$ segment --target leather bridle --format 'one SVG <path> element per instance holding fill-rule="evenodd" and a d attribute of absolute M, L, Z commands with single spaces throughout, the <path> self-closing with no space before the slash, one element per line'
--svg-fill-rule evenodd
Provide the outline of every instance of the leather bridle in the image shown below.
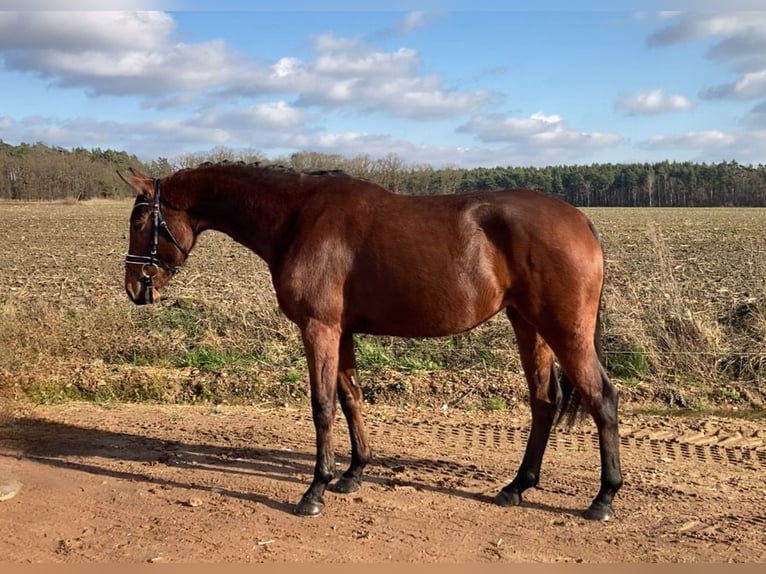
<path fill-rule="evenodd" d="M 154 303 L 154 293 L 153 280 L 160 267 L 172 275 L 178 274 L 181 266 L 171 266 L 157 256 L 160 231 L 163 231 L 172 244 L 187 258 L 189 254 L 188 250 L 181 246 L 168 227 L 161 210 L 160 193 L 160 179 L 153 179 L 154 194 L 151 202 L 145 200 L 136 202 L 132 210 L 141 207 L 150 207 L 152 211 L 152 224 L 150 250 L 149 255 L 125 254 L 125 264 L 141 265 L 141 282 L 144 287 L 144 298 L 150 303 Z"/>

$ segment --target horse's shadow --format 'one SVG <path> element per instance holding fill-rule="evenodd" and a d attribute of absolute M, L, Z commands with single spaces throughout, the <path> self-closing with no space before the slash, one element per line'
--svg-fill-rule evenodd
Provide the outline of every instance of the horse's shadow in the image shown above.
<path fill-rule="evenodd" d="M 65 468 L 108 477 L 149 483 L 156 485 L 209 492 L 260 504 L 292 515 L 294 507 L 292 502 L 276 500 L 264 495 L 190 481 L 186 482 L 133 470 L 119 470 L 108 464 L 100 465 L 98 459 L 144 463 L 148 465 L 165 464 L 189 470 L 234 473 L 308 485 L 306 478 L 313 475 L 315 457 L 313 453 L 292 449 L 242 447 L 170 440 L 145 435 L 92 428 L 32 417 L 22 417 L 0 430 L 0 456 L 5 442 L 11 450 L 30 460 L 57 468 Z M 476 468 L 453 461 L 411 458 L 398 455 L 392 456 L 376 456 L 364 476 L 364 482 L 391 487 L 405 487 L 473 500 L 488 504 L 493 502 L 492 496 L 458 487 L 412 479 L 409 471 L 406 478 L 395 470 L 399 468 L 420 469 L 425 477 L 433 468 L 441 468 L 456 476 L 469 476 Z M 523 506 L 560 514 L 580 515 L 578 510 L 524 501 Z M 348 458 L 339 456 L 339 462 L 348 465 Z"/>

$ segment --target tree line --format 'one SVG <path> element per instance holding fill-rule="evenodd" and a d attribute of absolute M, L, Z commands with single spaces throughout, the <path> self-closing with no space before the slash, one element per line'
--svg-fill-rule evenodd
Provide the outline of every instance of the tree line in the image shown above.
<path fill-rule="evenodd" d="M 65 199 L 84 200 L 99 197 L 117 197 L 125 194 L 125 186 L 116 175 L 116 170 L 141 165 L 137 158 L 124 152 L 109 150 L 76 148 L 69 150 L 59 147 L 51 147 L 41 143 L 12 146 L 0 140 L 0 199 L 25 200 L 56 200 Z"/>
<path fill-rule="evenodd" d="M 129 195 L 131 191 L 117 178 L 116 171 L 135 166 L 155 176 L 161 176 L 208 161 L 238 161 L 280 164 L 301 171 L 341 169 L 353 175 L 369 179 L 399 193 L 418 195 L 451 194 L 519 187 L 533 188 L 556 196 L 580 207 L 612 206 L 631 207 L 694 207 L 723 206 L 766 207 L 766 166 L 743 165 L 733 161 L 716 163 L 670 162 L 524 167 L 434 168 L 430 165 L 409 163 L 394 153 L 380 158 L 362 155 L 352 157 L 314 152 L 298 152 L 285 157 L 267 158 L 257 150 L 235 151 L 221 146 L 204 153 L 185 154 L 173 160 L 161 157 L 146 163 L 123 151 L 95 149 L 50 147 L 42 143 L 13 145 L 0 141 L 0 199 L 31 200 L 75 199 L 82 200 L 100 197 L 119 197 Z"/>

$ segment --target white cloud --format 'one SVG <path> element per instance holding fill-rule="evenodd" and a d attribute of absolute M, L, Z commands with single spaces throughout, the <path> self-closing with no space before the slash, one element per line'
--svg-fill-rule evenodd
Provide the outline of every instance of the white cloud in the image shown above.
<path fill-rule="evenodd" d="M 722 36 L 726 39 L 736 38 L 741 39 L 746 38 L 749 34 L 759 38 L 763 33 L 762 28 L 766 20 L 766 13 L 760 12 L 735 12 L 723 13 L 719 10 L 714 12 L 704 11 L 675 12 L 661 13 L 661 19 L 670 24 L 649 36 L 648 43 L 655 46 L 665 46 L 707 38 L 713 36 Z M 716 44 L 710 49 L 714 51 L 719 48 L 720 44 Z"/>
<path fill-rule="evenodd" d="M 692 161 L 707 162 L 713 163 L 723 161 L 729 161 L 733 159 L 744 164 L 763 164 L 766 156 L 766 129 L 754 129 L 749 131 L 733 132 L 725 132 L 718 130 L 694 131 L 676 135 L 662 135 L 654 136 L 641 143 L 640 147 L 648 150 L 657 151 L 680 150 L 685 153 L 693 152 Z"/>
<path fill-rule="evenodd" d="M 729 64 L 734 72 L 740 76 L 736 80 L 707 87 L 701 90 L 700 97 L 707 99 L 748 99 L 766 96 L 766 11 L 741 11 L 725 13 L 701 11 L 697 10 L 679 14 L 668 20 L 669 24 L 651 35 L 648 40 L 650 46 L 668 46 L 681 43 L 713 39 L 706 55 L 710 59 Z"/>
<path fill-rule="evenodd" d="M 715 162 L 735 159 L 743 163 L 763 164 L 766 154 L 766 84 L 766 13 L 761 6 L 735 0 L 727 5 L 729 12 L 721 12 L 719 7 L 703 0 L 703 5 L 695 5 L 688 11 L 662 17 L 662 27 L 648 38 L 649 46 L 664 47 L 682 43 L 699 42 L 708 46 L 705 54 L 708 59 L 728 66 L 734 79 L 703 87 L 698 95 L 705 100 L 763 100 L 740 119 L 741 131 L 703 130 L 671 135 L 657 135 L 637 145 L 646 150 L 679 152 L 684 155 L 693 154 L 693 161 Z"/>
<path fill-rule="evenodd" d="M 744 132 L 722 150 L 723 152 L 720 157 L 721 160 L 730 160 L 734 158 L 741 163 L 747 163 L 755 165 L 764 165 L 766 154 L 766 129 L 761 129 Z M 707 161 L 715 161 L 715 159 L 710 159 Z"/>
<path fill-rule="evenodd" d="M 428 13 L 421 11 L 414 11 L 407 14 L 397 27 L 399 31 L 404 34 L 409 33 L 424 25 L 428 18 Z"/>
<path fill-rule="evenodd" d="M 684 149 L 707 150 L 714 147 L 721 147 L 730 145 L 736 141 L 736 135 L 726 133 L 719 130 L 709 130 L 705 131 L 693 131 L 682 134 L 669 136 L 661 135 L 652 136 L 643 143 L 643 146 L 650 149 Z"/>
<path fill-rule="evenodd" d="M 620 112 L 629 115 L 654 115 L 669 112 L 686 110 L 692 107 L 691 101 L 683 95 L 666 95 L 662 89 L 657 88 L 628 95 L 621 96 L 616 99 L 614 105 L 615 109 Z"/>
<path fill-rule="evenodd" d="M 212 110 L 200 115 L 197 120 L 202 124 L 208 126 L 216 126 L 227 130 L 248 132 L 258 129 L 299 129 L 303 128 L 307 119 L 305 114 L 283 101 L 276 101 L 237 109 L 220 111 Z"/>
<path fill-rule="evenodd" d="M 367 112 L 383 112 L 396 116 L 419 120 L 439 119 L 464 114 L 478 109 L 490 96 L 483 91 L 467 92 L 448 91 L 442 88 L 440 80 L 433 76 L 428 77 L 399 77 L 376 79 L 356 78 L 352 80 L 325 80 L 323 89 L 308 90 L 300 95 L 297 104 L 304 105 L 340 106 L 346 104 Z"/>
<path fill-rule="evenodd" d="M 139 95 L 150 99 L 161 93 L 164 97 L 185 90 L 200 90 L 232 80 L 243 59 L 229 52 L 221 40 L 197 44 L 186 44 L 174 41 L 175 23 L 169 15 L 156 12 L 71 12 L 34 12 L 0 13 L 0 55 L 6 67 L 12 70 L 31 73 L 50 80 L 56 86 L 85 89 L 90 95 Z"/>
<path fill-rule="evenodd" d="M 167 110 L 194 107 L 194 111 L 182 116 L 170 114 L 163 120 L 108 122 L 83 118 L 33 117 L 1 119 L 5 142 L 40 141 L 65 147 L 78 146 L 138 150 L 146 158 L 196 151 L 218 145 L 276 150 L 313 148 L 333 153 L 385 155 L 394 151 L 414 162 L 421 158 L 448 163 L 451 157 L 467 157 L 448 148 L 414 145 L 386 135 L 355 132 L 330 133 L 321 128 L 322 112 L 336 109 L 351 110 L 424 120 L 441 119 L 476 112 L 491 96 L 482 90 L 464 91 L 448 88 L 439 76 L 420 74 L 420 54 L 405 46 L 389 50 L 380 50 L 357 39 L 324 34 L 314 38 L 309 56 L 301 59 L 287 53 L 264 64 L 234 52 L 221 39 L 200 43 L 181 43 L 173 16 L 161 13 L 94 12 L 85 14 L 73 12 L 29 13 L 16 14 L 0 13 L 0 66 L 46 79 L 52 86 L 78 89 L 90 96 L 137 96 L 143 107 Z M 426 15 L 411 13 L 402 24 L 410 30 L 422 24 Z"/>
<path fill-rule="evenodd" d="M 66 10 L 92 11 L 115 10 L 149 10 L 168 9 L 174 4 L 178 3 L 174 0 L 66 0 Z M 62 6 L 61 0 L 2 0 L 2 9 L 9 11 L 17 10 L 24 11 L 50 11 L 61 10 Z"/>
<path fill-rule="evenodd" d="M 43 141 L 50 145 L 111 148 L 116 149 L 139 150 L 143 158 L 167 157 L 170 149 L 175 153 L 204 150 L 216 145 L 224 145 L 232 147 L 267 148 L 291 147 L 298 137 L 312 133 L 312 128 L 305 125 L 310 119 L 302 112 L 281 101 L 260 104 L 235 110 L 213 108 L 201 111 L 184 118 L 131 122 L 102 121 L 86 118 L 65 119 L 53 117 L 31 116 L 16 120 L 8 117 L 0 118 L 4 140 L 8 142 L 33 141 Z"/>
<path fill-rule="evenodd" d="M 558 116 L 547 116 L 537 113 L 527 118 L 520 118 L 495 114 L 489 114 L 475 117 L 456 129 L 460 133 L 471 133 L 483 142 L 504 142 L 521 139 L 528 138 L 536 134 L 542 133 L 560 124 L 563 120 Z"/>
<path fill-rule="evenodd" d="M 292 57 L 285 57 L 279 59 L 276 63 L 271 66 L 272 73 L 271 76 L 274 79 L 281 79 L 294 77 L 302 71 L 303 67 L 299 59 Z"/>
<path fill-rule="evenodd" d="M 392 26 L 376 31 L 369 38 L 383 39 L 387 39 L 410 34 L 417 30 L 426 26 L 428 22 L 439 16 L 439 12 L 412 11 L 407 13 L 397 22 Z"/>
<path fill-rule="evenodd" d="M 313 65 L 314 71 L 318 74 L 338 78 L 351 76 L 356 77 L 396 77 L 411 74 L 417 66 L 419 58 L 414 50 L 403 48 L 389 53 L 366 50 L 359 46 L 352 45 L 340 50 L 322 50 Z"/>
<path fill-rule="evenodd" d="M 313 57 L 305 61 L 288 54 L 265 66 L 234 52 L 221 40 L 192 44 L 179 42 L 176 37 L 175 22 L 170 15 L 157 12 L 26 12 L 22 13 L 0 13 L 0 59 L 8 69 L 38 75 L 59 87 L 84 89 L 88 95 L 138 96 L 149 106 L 166 109 L 175 105 L 211 101 L 224 95 L 243 98 L 260 98 L 266 95 L 293 96 L 299 105 L 331 108 L 342 107 L 415 119 L 434 119 L 474 112 L 490 98 L 486 91 L 460 91 L 447 88 L 439 77 L 418 75 L 419 54 L 411 48 L 402 47 L 389 51 L 377 50 L 355 39 L 323 34 L 315 37 Z M 415 26 L 424 16 L 412 13 L 409 26 Z"/>
<path fill-rule="evenodd" d="M 1 120 L 3 131 L 3 139 L 8 143 L 21 141 L 30 142 L 42 141 L 49 145 L 68 147 L 76 146 L 89 147 L 111 147 L 107 145 L 118 141 L 124 144 L 119 149 L 125 149 L 126 145 L 132 138 L 131 127 L 116 122 L 106 121 L 100 121 L 84 118 L 65 119 L 40 116 L 30 116 L 20 119 L 5 117 Z"/>
<path fill-rule="evenodd" d="M 314 46 L 316 53 L 314 59 L 305 62 L 291 57 L 282 59 L 272 65 L 268 75 L 252 71 L 246 82 L 230 91 L 243 95 L 257 95 L 270 92 L 279 93 L 289 92 L 298 94 L 296 105 L 333 108 L 347 107 L 373 113 L 378 112 L 394 116 L 422 120 L 439 119 L 473 112 L 490 99 L 490 93 L 481 90 L 463 91 L 446 89 L 438 76 L 421 76 L 416 73 L 421 60 L 417 52 L 408 48 L 400 48 L 390 52 L 378 51 L 356 40 L 325 34 L 316 38 Z"/>
<path fill-rule="evenodd" d="M 472 167 L 492 165 L 531 165 L 538 166 L 575 162 L 583 158 L 586 145 L 551 146 L 539 141 L 513 142 L 503 146 L 487 146 L 465 147 L 445 145 L 420 145 L 385 134 L 356 131 L 328 132 L 311 128 L 311 120 L 280 101 L 239 111 L 210 109 L 187 118 L 140 122 L 109 122 L 82 118 L 69 120 L 37 116 L 17 120 L 0 116 L 3 139 L 8 142 L 29 141 L 43 141 L 50 145 L 112 148 L 138 152 L 141 159 L 150 160 L 159 157 L 177 157 L 184 153 L 205 151 L 219 145 L 233 149 L 288 150 L 311 150 L 353 157 L 363 153 L 373 158 L 381 158 L 393 153 L 412 164 L 429 164 L 435 167 L 448 166 Z M 578 143 L 582 143 L 584 136 L 579 136 Z"/>
<path fill-rule="evenodd" d="M 755 72 L 747 73 L 740 77 L 737 81 L 720 85 L 705 89 L 700 93 L 701 97 L 708 99 L 751 99 L 766 96 L 766 68 Z"/>
<path fill-rule="evenodd" d="M 613 146 L 621 142 L 621 136 L 611 133 L 577 131 L 569 128 L 563 118 L 557 115 L 547 115 L 537 113 L 525 118 L 520 118 L 498 114 L 492 114 L 477 116 L 461 126 L 457 128 L 457 132 L 473 134 L 482 142 L 502 142 L 517 145 L 532 145 L 538 148 L 562 148 L 567 147 L 592 149 Z"/>
<path fill-rule="evenodd" d="M 170 15 L 158 12 L 69 11 L 19 12 L 0 12 L 0 50 L 28 50 L 32 52 L 53 50 L 71 53 L 79 53 L 95 50 L 111 53 L 121 51 L 149 51 L 164 47 L 175 32 L 175 23 Z"/>

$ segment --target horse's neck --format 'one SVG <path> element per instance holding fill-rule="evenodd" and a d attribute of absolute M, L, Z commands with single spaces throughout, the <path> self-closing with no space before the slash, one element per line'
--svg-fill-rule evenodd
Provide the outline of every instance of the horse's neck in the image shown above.
<path fill-rule="evenodd" d="M 294 191 L 277 192 L 272 189 L 265 189 L 262 179 L 243 176 L 218 175 L 198 178 L 195 185 L 181 186 L 187 203 L 184 208 L 196 221 L 198 233 L 210 229 L 225 233 L 238 242 L 252 250 L 269 264 L 276 258 L 275 249 L 283 243 L 283 235 L 288 223 L 300 205 L 300 200 Z"/>

